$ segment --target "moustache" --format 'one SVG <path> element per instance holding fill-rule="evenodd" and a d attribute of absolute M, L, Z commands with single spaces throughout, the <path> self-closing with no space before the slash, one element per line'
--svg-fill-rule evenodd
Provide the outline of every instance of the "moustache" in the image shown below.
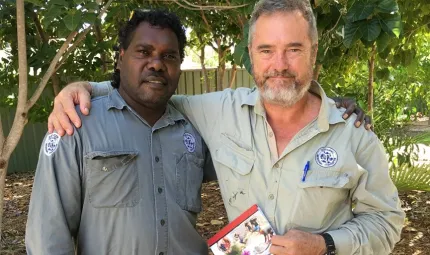
<path fill-rule="evenodd" d="M 296 74 L 288 70 L 285 70 L 280 72 L 276 71 L 272 71 L 264 74 L 264 78 L 278 77 L 289 78 L 295 78 L 296 76 Z"/>
<path fill-rule="evenodd" d="M 167 80 L 163 75 L 158 72 L 156 72 L 150 71 L 152 72 L 147 72 L 141 75 L 140 80 L 141 83 L 147 82 L 151 82 L 155 81 L 160 82 L 164 84 L 168 83 L 167 82 Z"/>

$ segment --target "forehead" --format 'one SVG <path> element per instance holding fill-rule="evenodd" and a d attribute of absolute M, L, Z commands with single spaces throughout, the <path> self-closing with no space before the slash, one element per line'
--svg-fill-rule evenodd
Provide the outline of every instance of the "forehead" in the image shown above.
<path fill-rule="evenodd" d="M 252 45 L 257 44 L 266 43 L 270 44 L 272 43 L 276 44 L 283 43 L 287 44 L 293 42 L 302 42 L 304 45 L 311 44 L 311 40 L 309 36 L 309 24 L 303 16 L 301 12 L 297 11 L 292 11 L 290 12 L 277 12 L 260 16 L 255 23 L 254 34 L 252 37 Z"/>
<path fill-rule="evenodd" d="M 130 46 L 134 46 L 142 44 L 148 45 L 152 45 L 154 47 L 167 48 L 172 49 L 179 50 L 179 46 L 178 39 L 175 33 L 169 28 L 164 28 L 153 26 L 147 22 L 141 22 L 135 30 L 132 35 L 131 41 L 130 42 Z"/>

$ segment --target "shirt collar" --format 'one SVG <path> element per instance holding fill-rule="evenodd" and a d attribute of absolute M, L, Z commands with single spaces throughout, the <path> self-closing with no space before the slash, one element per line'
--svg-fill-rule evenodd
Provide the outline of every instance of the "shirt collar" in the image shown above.
<path fill-rule="evenodd" d="M 169 101 L 167 104 L 166 111 L 164 115 L 158 120 L 155 126 L 164 126 L 173 124 L 178 121 L 186 121 L 185 117 L 177 110 L 173 106 L 169 99 Z M 107 105 L 107 109 L 109 110 L 113 108 L 120 110 L 124 109 L 124 107 L 134 112 L 128 105 L 119 93 L 117 89 L 114 89 L 108 96 Z"/>
<path fill-rule="evenodd" d="M 335 103 L 332 99 L 327 97 L 323 89 L 318 82 L 312 81 L 309 91 L 314 94 L 320 97 L 322 101 L 320 110 L 318 115 L 317 124 L 320 131 L 324 132 L 328 130 L 330 124 L 334 124 L 346 121 L 342 118 L 342 114 L 335 105 Z M 246 105 L 254 107 L 254 112 L 259 115 L 265 116 L 265 110 L 263 105 L 260 99 L 259 90 L 255 87 L 247 97 L 246 97 L 241 105 Z"/>

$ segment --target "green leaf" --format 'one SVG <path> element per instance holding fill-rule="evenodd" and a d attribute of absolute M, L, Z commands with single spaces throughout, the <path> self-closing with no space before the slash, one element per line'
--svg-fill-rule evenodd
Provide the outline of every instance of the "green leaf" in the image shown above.
<path fill-rule="evenodd" d="M 97 10 L 99 9 L 99 5 L 97 3 L 93 2 L 90 2 L 84 5 L 84 6 L 87 10 L 94 11 L 92 10 Z"/>
<path fill-rule="evenodd" d="M 378 53 L 381 53 L 386 49 L 390 42 L 391 37 L 385 32 L 382 32 L 378 38 L 376 42 L 377 44 L 377 49 Z"/>
<path fill-rule="evenodd" d="M 362 34 L 362 39 L 367 40 L 365 41 L 371 42 L 375 41 L 377 39 L 381 32 L 381 27 L 378 19 L 377 18 L 373 18 L 372 20 L 366 22 L 365 24 L 360 27 Z"/>
<path fill-rule="evenodd" d="M 248 48 L 247 38 L 244 38 L 240 43 L 236 45 L 234 51 L 233 55 L 234 61 L 237 65 L 240 65 L 245 67 L 250 74 L 251 72 L 251 65 L 249 53 Z"/>
<path fill-rule="evenodd" d="M 355 42 L 360 39 L 361 39 L 363 35 L 362 33 L 361 26 L 366 23 L 363 21 L 359 21 L 357 22 L 347 23 L 345 26 L 344 33 L 344 37 L 343 42 L 346 48 L 351 48 L 354 43 Z"/>
<path fill-rule="evenodd" d="M 50 3 L 51 4 L 65 7 L 69 7 L 69 3 L 65 0 L 51 0 Z"/>
<path fill-rule="evenodd" d="M 97 15 L 92 13 L 85 13 L 82 18 L 82 22 L 84 23 L 88 23 L 92 25 L 96 21 Z"/>
<path fill-rule="evenodd" d="M 383 69 L 376 71 L 376 76 L 378 79 L 387 80 L 389 78 L 390 72 L 388 68 L 383 68 Z"/>
<path fill-rule="evenodd" d="M 386 13 L 391 14 L 389 13 L 397 12 L 399 11 L 399 7 L 396 1 L 397 0 L 379 0 L 379 2 L 376 8 L 378 12 Z"/>
<path fill-rule="evenodd" d="M 64 12 L 64 8 L 58 6 L 52 5 L 47 12 L 43 19 L 42 23 L 45 28 L 46 28 L 51 24 L 54 19 L 58 19 L 63 13 Z"/>
<path fill-rule="evenodd" d="M 41 7 L 45 5 L 40 1 L 42 0 L 25 0 L 25 2 L 31 3 L 35 5 Z"/>
<path fill-rule="evenodd" d="M 379 20 L 381 24 L 382 29 L 387 33 L 398 38 L 399 38 L 402 29 L 401 16 L 398 14 L 395 14 L 391 15 L 380 15 L 380 19 Z"/>
<path fill-rule="evenodd" d="M 375 9 L 375 5 L 367 3 L 361 2 L 356 2 L 350 9 L 347 14 L 346 16 L 349 21 L 353 22 L 366 19 L 373 14 L 373 13 Z"/>
<path fill-rule="evenodd" d="M 81 15 L 79 14 L 74 14 L 70 13 L 64 17 L 63 21 L 67 28 L 71 31 L 75 31 L 80 22 L 81 18 Z"/>

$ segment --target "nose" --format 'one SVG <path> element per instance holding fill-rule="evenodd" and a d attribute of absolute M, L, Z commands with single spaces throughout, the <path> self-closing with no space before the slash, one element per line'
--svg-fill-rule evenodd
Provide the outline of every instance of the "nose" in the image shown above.
<path fill-rule="evenodd" d="M 155 56 L 151 58 L 150 57 L 148 64 L 147 63 L 147 68 L 152 71 L 161 72 L 166 70 L 166 67 L 163 62 L 160 56 Z"/>
<path fill-rule="evenodd" d="M 273 59 L 273 67 L 276 71 L 281 72 L 282 72 L 288 69 L 289 66 L 288 59 L 286 52 L 277 52 L 274 58 Z"/>

